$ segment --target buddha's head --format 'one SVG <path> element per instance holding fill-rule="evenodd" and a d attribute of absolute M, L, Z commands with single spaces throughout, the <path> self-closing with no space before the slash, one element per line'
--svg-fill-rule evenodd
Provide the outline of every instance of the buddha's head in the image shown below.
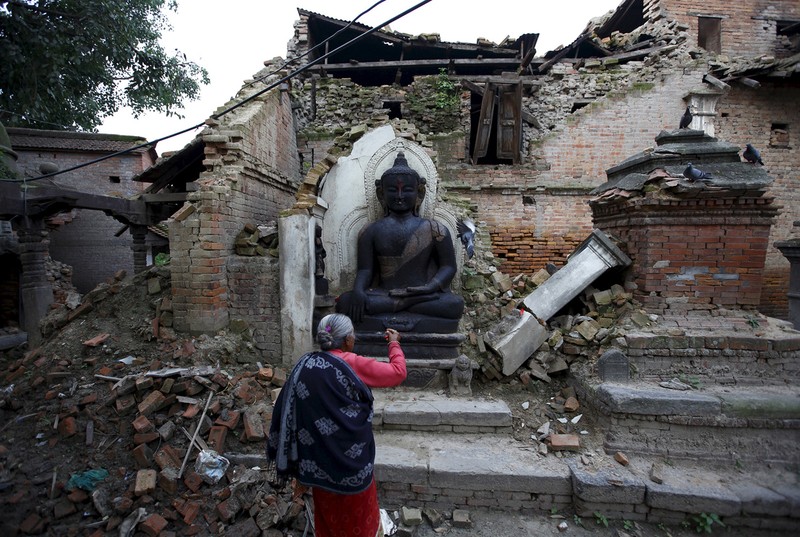
<path fill-rule="evenodd" d="M 393 166 L 385 171 L 376 183 L 376 193 L 379 201 L 384 209 L 384 215 L 391 212 L 400 213 L 412 212 L 415 216 L 419 214 L 419 208 L 425 196 L 425 190 L 426 180 L 417 173 L 413 168 L 409 167 L 402 150 L 397 156 Z"/>

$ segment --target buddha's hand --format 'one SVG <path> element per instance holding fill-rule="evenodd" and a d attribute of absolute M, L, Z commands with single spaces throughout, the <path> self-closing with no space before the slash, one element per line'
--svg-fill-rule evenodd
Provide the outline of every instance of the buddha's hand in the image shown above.
<path fill-rule="evenodd" d="M 395 297 L 408 297 L 433 294 L 439 292 L 439 286 L 434 282 L 419 286 L 412 286 L 390 290 L 388 295 Z"/>
<path fill-rule="evenodd" d="M 367 297 L 365 292 L 358 290 L 353 290 L 350 304 L 348 314 L 353 323 L 357 324 L 362 321 L 366 308 Z"/>
<path fill-rule="evenodd" d="M 385 332 L 385 338 L 389 343 L 394 341 L 399 342 L 400 338 L 400 333 L 396 330 L 391 328 L 387 328 Z"/>

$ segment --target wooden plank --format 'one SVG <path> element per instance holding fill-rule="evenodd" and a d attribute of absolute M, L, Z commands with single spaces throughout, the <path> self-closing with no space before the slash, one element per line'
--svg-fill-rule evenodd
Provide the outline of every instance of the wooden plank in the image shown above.
<path fill-rule="evenodd" d="M 176 192 L 174 193 L 164 193 L 142 194 L 140 199 L 146 203 L 160 203 L 183 202 L 187 199 L 187 192 Z"/>
<path fill-rule="evenodd" d="M 417 67 L 446 67 L 450 66 L 461 67 L 484 67 L 488 68 L 492 67 L 499 68 L 506 67 L 514 69 L 519 65 L 519 59 L 513 58 L 483 58 L 479 59 L 440 59 L 418 60 L 388 61 L 364 62 L 358 62 L 356 66 L 350 63 L 327 64 L 323 66 L 318 65 L 311 68 L 310 71 L 320 71 L 331 72 L 351 70 L 390 69 Z"/>

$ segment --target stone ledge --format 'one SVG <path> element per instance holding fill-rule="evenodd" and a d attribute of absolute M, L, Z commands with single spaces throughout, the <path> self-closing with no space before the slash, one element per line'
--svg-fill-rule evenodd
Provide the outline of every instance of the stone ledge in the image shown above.
<path fill-rule="evenodd" d="M 657 415 L 719 415 L 722 404 L 718 398 L 691 392 L 680 392 L 673 390 L 652 388 L 645 389 L 605 383 L 597 387 L 595 394 L 599 402 L 605 404 L 612 413 Z"/>
<path fill-rule="evenodd" d="M 501 401 L 493 402 L 462 400 L 435 400 L 402 401 L 387 403 L 383 408 L 381 415 L 383 425 L 460 426 L 491 427 L 509 427 L 512 423 L 512 416 L 511 411 L 506 403 Z"/>

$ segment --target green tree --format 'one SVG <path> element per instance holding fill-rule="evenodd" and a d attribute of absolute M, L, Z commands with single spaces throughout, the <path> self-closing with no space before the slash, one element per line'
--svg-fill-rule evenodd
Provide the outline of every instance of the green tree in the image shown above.
<path fill-rule="evenodd" d="M 186 55 L 177 50 L 170 56 L 159 43 L 163 31 L 170 29 L 165 9 L 177 11 L 177 0 L 0 0 L 0 120 L 7 126 L 21 126 L 91 130 L 124 105 L 130 106 L 135 116 L 149 110 L 180 117 L 178 112 L 184 99 L 197 99 L 201 83 L 208 84 L 207 70 L 186 59 Z"/>

